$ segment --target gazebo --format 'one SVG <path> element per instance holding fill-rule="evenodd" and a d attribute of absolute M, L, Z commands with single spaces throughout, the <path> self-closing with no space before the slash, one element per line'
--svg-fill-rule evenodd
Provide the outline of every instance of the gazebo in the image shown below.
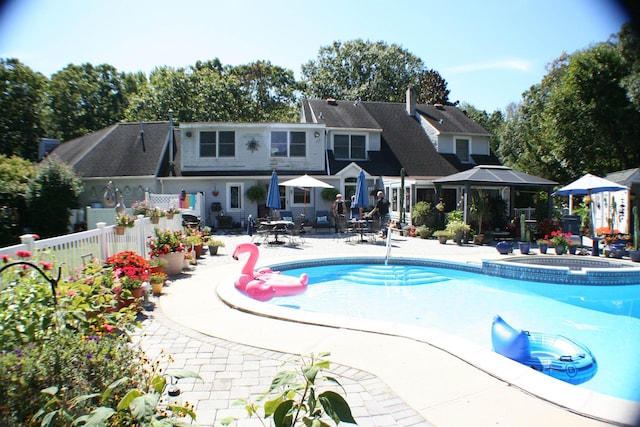
<path fill-rule="evenodd" d="M 549 209 L 551 206 L 551 194 L 553 187 L 557 185 L 557 182 L 513 170 L 509 167 L 496 165 L 479 165 L 470 169 L 458 173 L 437 179 L 433 181 L 436 186 L 436 190 L 439 194 L 442 185 L 455 185 L 464 186 L 463 203 L 464 221 L 468 223 L 469 201 L 469 194 L 472 188 L 501 187 L 541 187 L 546 188 L 549 195 Z"/>

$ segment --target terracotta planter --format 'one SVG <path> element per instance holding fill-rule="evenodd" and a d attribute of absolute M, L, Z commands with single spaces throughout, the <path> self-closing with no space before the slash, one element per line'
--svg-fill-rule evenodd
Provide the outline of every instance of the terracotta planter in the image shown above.
<path fill-rule="evenodd" d="M 184 258 L 184 253 L 180 252 L 173 252 L 168 254 L 159 255 L 159 257 L 167 261 L 167 263 L 164 267 L 165 274 L 170 275 L 174 275 L 182 273 Z"/>
<path fill-rule="evenodd" d="M 485 238 L 484 234 L 478 234 L 473 237 L 473 243 L 476 245 L 483 245 L 484 243 Z"/>
<path fill-rule="evenodd" d="M 203 245 L 201 244 L 199 245 L 195 245 L 194 244 L 193 249 L 195 252 L 196 258 L 202 258 L 203 249 Z"/>
<path fill-rule="evenodd" d="M 124 235 L 125 233 L 125 227 L 123 226 L 115 226 L 114 228 L 116 236 L 117 235 Z"/>
<path fill-rule="evenodd" d="M 157 273 L 164 273 L 164 266 L 151 266 L 149 272 L 150 274 Z"/>
<path fill-rule="evenodd" d="M 151 217 L 151 223 L 154 224 L 158 224 L 160 219 L 159 217 Z"/>
<path fill-rule="evenodd" d="M 169 212 L 167 215 L 166 213 L 166 218 L 169 220 L 173 220 L 175 214 L 171 214 L 173 213 L 169 214 Z"/>

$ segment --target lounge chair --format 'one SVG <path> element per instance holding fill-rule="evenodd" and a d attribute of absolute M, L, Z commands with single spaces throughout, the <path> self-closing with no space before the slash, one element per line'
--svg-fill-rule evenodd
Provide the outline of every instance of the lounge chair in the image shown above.
<path fill-rule="evenodd" d="M 325 210 L 317 210 L 316 213 L 316 219 L 313 224 L 314 231 L 323 230 L 332 230 L 333 226 L 330 221 L 329 216 L 329 211 Z"/>

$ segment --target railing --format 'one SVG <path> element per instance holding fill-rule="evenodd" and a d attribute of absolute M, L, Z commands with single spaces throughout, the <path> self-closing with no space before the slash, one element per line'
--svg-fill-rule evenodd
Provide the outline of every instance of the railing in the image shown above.
<path fill-rule="evenodd" d="M 124 235 L 117 235 L 113 226 L 108 226 L 104 223 L 98 223 L 96 229 L 41 240 L 37 240 L 33 234 L 28 234 L 21 236 L 22 244 L 0 248 L 0 255 L 6 255 L 16 258 L 16 251 L 24 250 L 30 252 L 40 260 L 47 261 L 62 267 L 63 274 L 69 275 L 94 258 L 105 260 L 112 254 L 126 250 L 131 250 L 146 257 L 148 250 L 148 240 L 152 235 L 155 227 L 174 230 L 181 229 L 182 225 L 180 215 L 176 215 L 173 219 L 161 218 L 158 224 L 153 224 L 148 217 L 136 219 L 134 227 L 125 229 Z"/>
<path fill-rule="evenodd" d="M 521 214 L 525 214 L 525 220 L 530 220 L 535 219 L 535 208 L 527 207 L 529 208 L 514 208 L 514 213 L 515 217 L 519 218 Z"/>

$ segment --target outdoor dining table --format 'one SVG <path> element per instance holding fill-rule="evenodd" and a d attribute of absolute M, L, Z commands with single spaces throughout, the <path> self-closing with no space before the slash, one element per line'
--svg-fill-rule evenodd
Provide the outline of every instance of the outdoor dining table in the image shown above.
<path fill-rule="evenodd" d="M 288 234 L 291 229 L 294 225 L 294 222 L 290 221 L 282 220 L 275 220 L 273 221 L 264 221 L 259 224 L 266 229 L 267 234 L 274 236 L 274 240 L 267 242 L 270 244 L 284 244 L 285 242 L 278 239 L 279 236 Z"/>

